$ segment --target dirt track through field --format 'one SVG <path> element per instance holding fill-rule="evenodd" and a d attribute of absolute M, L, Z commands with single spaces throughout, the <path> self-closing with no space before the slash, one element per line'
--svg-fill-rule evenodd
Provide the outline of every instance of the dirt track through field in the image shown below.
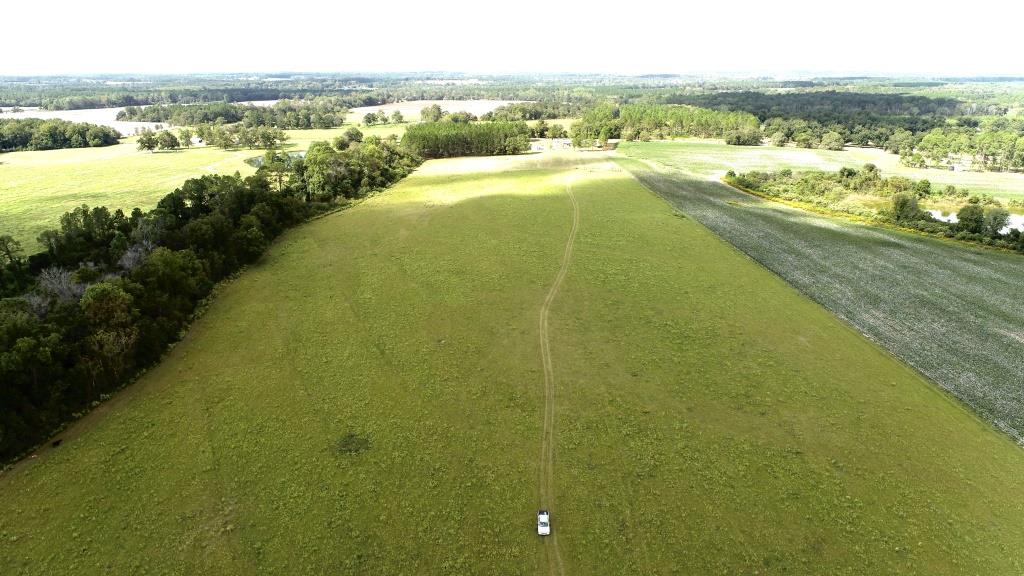
<path fill-rule="evenodd" d="M 539 493 L 540 507 L 554 513 L 553 464 L 555 392 L 553 369 L 549 345 L 548 320 L 550 308 L 568 271 L 572 256 L 575 238 L 579 227 L 579 206 L 573 193 L 571 181 L 566 184 L 566 191 L 573 207 L 572 224 L 563 255 L 561 266 L 540 310 L 539 321 L 539 335 L 544 376 L 544 388 L 545 400 L 540 462 L 540 472 Z M 557 531 L 553 527 L 551 535 L 545 542 L 545 554 L 548 574 L 564 575 L 564 568 L 557 540 Z"/>

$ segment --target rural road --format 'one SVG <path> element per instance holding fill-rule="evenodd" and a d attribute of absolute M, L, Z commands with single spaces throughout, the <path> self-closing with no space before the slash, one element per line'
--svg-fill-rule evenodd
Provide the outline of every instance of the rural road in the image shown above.
<path fill-rule="evenodd" d="M 540 508 L 554 511 L 553 470 L 555 389 L 553 369 L 549 345 L 548 320 L 550 308 L 568 271 L 573 252 L 575 238 L 579 227 L 579 207 L 572 190 L 571 181 L 566 184 L 566 192 L 572 204 L 572 224 L 563 254 L 561 266 L 549 290 L 540 310 L 539 319 L 539 335 L 544 378 L 544 390 L 545 400 L 540 462 L 540 472 L 539 493 Z M 545 540 L 545 555 L 547 559 L 548 574 L 564 575 L 564 568 L 557 540 L 557 530 L 553 529 L 549 538 Z"/>

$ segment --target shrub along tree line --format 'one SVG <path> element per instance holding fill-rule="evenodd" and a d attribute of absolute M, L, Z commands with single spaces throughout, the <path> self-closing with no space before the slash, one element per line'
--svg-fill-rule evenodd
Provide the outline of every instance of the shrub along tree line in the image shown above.
<path fill-rule="evenodd" d="M 681 105 L 630 104 L 620 106 L 606 104 L 594 107 L 584 113 L 580 121 L 573 125 L 571 132 L 574 144 L 578 146 L 590 146 L 596 141 L 603 145 L 610 139 L 643 140 L 677 137 L 711 137 L 726 138 L 730 144 L 757 145 L 761 140 L 760 123 L 756 117 L 746 112 L 719 111 Z"/>
<path fill-rule="evenodd" d="M 142 107 L 130 106 L 118 113 L 117 120 L 165 122 L 180 126 L 215 123 L 220 122 L 226 124 L 240 123 L 247 128 L 266 126 L 284 129 L 327 129 L 344 124 L 348 111 L 345 100 L 339 97 L 324 96 L 301 100 L 280 100 L 272 106 L 260 106 L 222 102 L 202 104 L 160 104 Z"/>
<path fill-rule="evenodd" d="M 862 169 L 844 168 L 836 172 L 809 171 L 795 173 L 788 169 L 775 172 L 750 172 L 737 175 L 730 171 L 725 178 L 728 183 L 770 197 L 807 203 L 820 207 L 843 212 L 935 235 L 1024 252 L 1024 234 L 1014 228 L 1003 234 L 1011 214 L 996 200 L 987 196 L 970 195 L 967 190 L 950 185 L 936 189 L 928 180 L 917 181 L 897 176 L 884 178 L 874 164 L 867 164 Z M 964 202 L 957 215 L 957 222 L 941 221 L 919 207 L 921 200 L 939 201 L 943 204 Z M 889 199 L 889 208 L 875 211 L 857 207 L 846 201 L 852 195 L 867 195 Z"/>
<path fill-rule="evenodd" d="M 300 159 L 287 168 L 275 166 L 277 157 L 251 177 L 209 175 L 187 181 L 146 213 L 137 208 L 130 213 L 83 206 L 63 215 L 59 229 L 46 232 L 39 237 L 46 250 L 25 258 L 18 243 L 7 235 L 0 236 L 0 395 L 0 460 L 7 461 L 37 444 L 63 424 L 130 380 L 139 370 L 157 361 L 168 345 L 177 339 L 201 300 L 210 294 L 213 284 L 258 258 L 272 239 L 286 229 L 336 205 L 335 199 L 356 197 L 396 181 L 411 171 L 419 161 L 392 142 L 369 139 L 340 151 L 316 152 L 304 166 Z"/>
<path fill-rule="evenodd" d="M 120 133 L 112 128 L 88 123 L 82 123 L 56 119 L 47 120 L 41 119 L 0 119 L 0 151 L 35 150 L 49 150 L 67 148 L 99 147 L 116 144 L 121 137 Z"/>
<path fill-rule="evenodd" d="M 531 131 L 525 122 L 465 122 L 452 120 L 428 122 L 412 125 L 406 131 L 402 139 L 402 145 L 414 154 L 427 159 L 461 156 L 478 156 L 516 154 L 528 150 Z"/>

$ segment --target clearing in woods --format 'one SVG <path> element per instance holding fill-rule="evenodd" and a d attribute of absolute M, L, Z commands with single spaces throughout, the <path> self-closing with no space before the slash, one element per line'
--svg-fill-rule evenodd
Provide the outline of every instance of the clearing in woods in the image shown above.
<path fill-rule="evenodd" d="M 535 527 L 546 394 L 538 332 L 540 311 L 564 262 L 574 216 L 568 181 L 580 213 L 570 264 L 549 308 L 547 335 L 558 410 L 552 411 L 554 522 L 566 574 L 639 573 L 1017 574 L 1024 571 L 1024 455 L 1020 448 L 906 366 L 688 217 L 682 217 L 599 152 L 432 161 L 385 193 L 289 232 L 220 295 L 161 364 L 65 434 L 64 443 L 0 475 L 0 574 L 250 573 L 531 574 L 552 570 Z"/>

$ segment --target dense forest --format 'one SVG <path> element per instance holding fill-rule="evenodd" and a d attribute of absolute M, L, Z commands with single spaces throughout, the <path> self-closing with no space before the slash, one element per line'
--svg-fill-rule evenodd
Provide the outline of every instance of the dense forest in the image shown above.
<path fill-rule="evenodd" d="M 899 131 L 908 132 L 915 136 L 945 124 L 946 119 L 962 113 L 961 104 L 954 99 L 890 94 L 872 94 L 830 91 L 771 94 L 745 91 L 695 95 L 666 96 L 664 100 L 670 103 L 683 103 L 720 110 L 742 110 L 755 115 L 763 123 L 763 135 L 777 145 L 784 145 L 791 142 L 799 146 L 813 148 L 819 147 L 827 133 L 833 140 L 838 135 L 842 142 L 856 145 L 882 147 Z"/>
<path fill-rule="evenodd" d="M 140 107 L 130 106 L 119 112 L 117 120 L 163 122 L 181 126 L 208 123 L 241 123 L 248 128 L 267 126 L 285 129 L 333 128 L 345 123 L 348 108 L 343 99 L 338 97 L 317 97 L 303 100 L 281 100 L 270 106 L 260 106 L 224 103 L 196 104 L 191 105 L 175 104 Z"/>
<path fill-rule="evenodd" d="M 474 122 L 452 121 L 433 121 L 409 126 L 402 139 L 402 146 L 424 159 L 464 156 L 483 156 L 521 153 L 529 149 L 530 128 L 523 122 Z"/>
<path fill-rule="evenodd" d="M 49 150 L 67 148 L 99 147 L 116 144 L 121 137 L 120 133 L 109 127 L 55 119 L 46 120 L 40 119 L 0 119 L 0 151 L 35 150 Z"/>
<path fill-rule="evenodd" d="M 904 163 L 917 167 L 932 166 L 942 167 L 955 164 L 967 168 L 1001 171 L 1024 171 L 1024 118 L 1009 119 L 1004 117 L 985 118 L 980 122 L 964 118 L 958 123 L 934 129 L 911 141 L 907 140 L 903 148 L 889 150 L 901 154 Z"/>
<path fill-rule="evenodd" d="M 335 206 L 335 198 L 352 198 L 389 185 L 408 174 L 420 161 L 392 141 L 367 138 L 336 151 L 325 143 L 314 144 L 305 160 L 268 153 L 268 162 L 252 177 L 208 175 L 189 180 L 147 212 L 81 207 L 61 217 L 60 228 L 40 235 L 45 251 L 25 258 L 17 241 L 0 234 L 0 388 L 0 461 L 10 460 L 43 440 L 58 427 L 132 379 L 139 370 L 157 361 L 216 283 L 259 257 L 271 240 L 287 228 Z"/>
<path fill-rule="evenodd" d="M 755 171 L 741 174 L 729 173 L 726 177 L 727 182 L 742 189 L 767 197 L 798 202 L 837 212 L 843 212 L 929 234 L 1024 252 L 1024 234 L 1014 228 L 1002 234 L 1009 221 L 1010 213 L 993 198 L 970 195 L 967 190 L 953 186 L 935 187 L 927 180 L 916 181 L 898 176 L 885 178 L 874 165 L 868 164 L 860 169 L 844 168 L 836 172 L 782 170 L 774 172 Z M 940 221 L 918 206 L 921 201 L 938 201 L 944 204 L 961 204 L 955 223 Z M 854 195 L 878 197 L 887 201 L 890 207 L 876 211 L 859 207 L 847 200 Z"/>
<path fill-rule="evenodd" d="M 580 146 L 592 145 L 595 141 L 606 142 L 610 139 L 645 140 L 678 137 L 714 137 L 725 138 L 732 144 L 759 144 L 761 139 L 760 124 L 757 118 L 746 112 L 733 112 L 712 110 L 683 105 L 630 104 L 621 106 L 609 105 L 596 106 L 586 111 L 579 122 L 573 125 L 571 133 L 575 145 Z"/>

